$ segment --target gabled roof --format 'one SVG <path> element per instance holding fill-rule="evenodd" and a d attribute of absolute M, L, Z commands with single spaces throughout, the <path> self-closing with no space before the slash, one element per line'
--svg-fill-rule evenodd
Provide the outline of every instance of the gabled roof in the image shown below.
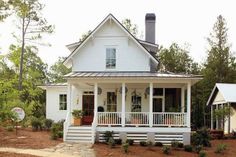
<path fill-rule="evenodd" d="M 236 103 L 236 84 L 222 83 L 216 83 L 216 84 L 213 89 L 209 98 L 206 105 L 210 105 L 214 100 L 218 92 L 220 92 L 224 99 L 225 100 L 221 103 Z"/>
<path fill-rule="evenodd" d="M 78 45 L 72 52 L 65 60 L 64 63 L 65 65 L 69 63 L 70 60 L 78 51 L 91 37 L 93 37 L 94 34 L 109 20 L 113 20 L 129 37 L 142 49 L 143 49 L 144 52 L 157 64 L 160 62 L 141 44 L 139 40 L 134 37 L 118 20 L 111 14 L 109 14 L 93 31 L 80 43 Z M 154 43 L 153 45 L 155 45 Z"/>

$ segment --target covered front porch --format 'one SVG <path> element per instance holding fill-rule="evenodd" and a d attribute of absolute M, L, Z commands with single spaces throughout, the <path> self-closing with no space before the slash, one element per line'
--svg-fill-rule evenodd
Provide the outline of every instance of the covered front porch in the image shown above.
<path fill-rule="evenodd" d="M 126 80 L 126 82 L 114 80 L 102 80 L 98 81 L 92 80 L 88 81 L 75 80 L 71 80 L 68 86 L 68 107 L 69 111 L 67 117 L 68 126 L 73 124 L 71 113 L 74 109 L 80 109 L 84 111 L 83 121 L 83 125 L 91 125 L 96 128 L 97 127 L 185 127 L 190 128 L 190 103 L 191 83 L 182 81 L 173 81 L 169 83 L 165 81 L 155 81 L 151 82 L 143 80 Z"/>

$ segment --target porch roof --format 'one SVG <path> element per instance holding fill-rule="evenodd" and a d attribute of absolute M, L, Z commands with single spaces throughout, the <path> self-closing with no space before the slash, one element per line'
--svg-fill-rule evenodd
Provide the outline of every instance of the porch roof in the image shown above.
<path fill-rule="evenodd" d="M 198 79 L 198 80 L 202 79 L 202 77 L 201 75 L 183 74 L 166 73 L 158 72 L 154 73 L 148 72 L 72 72 L 64 76 L 67 78 L 108 78 L 129 77 L 139 77 L 144 78 L 142 77 L 159 78 L 181 78 L 194 79 Z"/>

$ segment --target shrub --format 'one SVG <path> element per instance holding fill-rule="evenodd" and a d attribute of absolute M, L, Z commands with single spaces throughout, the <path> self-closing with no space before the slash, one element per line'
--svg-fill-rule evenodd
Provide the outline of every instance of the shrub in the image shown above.
<path fill-rule="evenodd" d="M 195 147 L 195 152 L 199 154 L 202 149 L 202 145 L 199 145 Z"/>
<path fill-rule="evenodd" d="M 160 142 L 155 142 L 155 146 L 162 147 L 164 145 Z"/>
<path fill-rule="evenodd" d="M 123 145 L 122 143 L 122 148 L 125 153 L 128 153 L 129 143 L 124 143 Z"/>
<path fill-rule="evenodd" d="M 130 145 L 133 145 L 134 144 L 134 140 L 130 139 L 127 139 L 126 142 L 127 143 Z"/>
<path fill-rule="evenodd" d="M 63 131 L 58 131 L 58 138 L 63 138 Z"/>
<path fill-rule="evenodd" d="M 145 141 L 140 141 L 140 146 L 147 146 L 147 142 Z"/>
<path fill-rule="evenodd" d="M 65 119 L 62 119 L 58 121 L 57 124 L 59 125 L 59 129 L 62 130 L 63 130 L 63 126 L 64 126 Z"/>
<path fill-rule="evenodd" d="M 120 145 L 122 144 L 122 139 L 114 139 L 115 143 L 115 144 Z"/>
<path fill-rule="evenodd" d="M 33 131 L 38 131 L 39 129 L 42 130 L 42 122 L 40 118 L 32 117 L 31 120 L 31 124 Z"/>
<path fill-rule="evenodd" d="M 59 139 L 60 132 L 59 134 L 60 130 L 60 124 L 56 123 L 54 123 L 53 125 L 52 123 L 51 132 L 51 139 L 56 140 L 58 137 Z M 63 136 L 63 135 L 62 134 L 62 136 Z"/>
<path fill-rule="evenodd" d="M 10 132 L 12 132 L 14 129 L 14 127 L 10 125 L 11 126 L 6 126 L 6 130 Z"/>
<path fill-rule="evenodd" d="M 180 142 L 178 144 L 178 148 L 183 148 L 184 146 L 184 144 Z"/>
<path fill-rule="evenodd" d="M 113 148 L 115 145 L 115 141 L 113 137 L 110 137 L 108 141 L 108 146 L 109 144 L 110 148 Z"/>
<path fill-rule="evenodd" d="M 171 143 L 171 147 L 174 147 L 172 148 L 177 149 L 179 145 L 180 142 L 176 141 L 172 141 Z"/>
<path fill-rule="evenodd" d="M 113 137 L 113 131 L 107 131 L 104 133 L 104 137 L 106 144 L 108 142 L 111 137 Z"/>
<path fill-rule="evenodd" d="M 215 153 L 222 153 L 226 150 L 227 146 L 226 144 L 218 144 L 216 148 Z"/>
<path fill-rule="evenodd" d="M 185 145 L 184 148 L 184 150 L 188 152 L 192 152 L 193 150 L 192 146 L 190 145 Z"/>
<path fill-rule="evenodd" d="M 199 153 L 199 157 L 206 157 L 206 152 L 204 151 L 200 151 Z"/>
<path fill-rule="evenodd" d="M 163 146 L 162 151 L 164 154 L 170 154 L 170 150 L 171 151 L 169 146 Z"/>
<path fill-rule="evenodd" d="M 53 123 L 53 120 L 49 119 L 45 119 L 44 122 L 44 126 L 46 130 L 50 130 L 51 127 Z"/>
<path fill-rule="evenodd" d="M 196 131 L 191 138 L 192 139 L 192 143 L 195 145 L 202 145 L 208 147 L 210 147 L 211 146 L 210 141 L 210 137 L 211 139 L 209 132 L 206 128 L 202 128 L 202 129 Z"/>

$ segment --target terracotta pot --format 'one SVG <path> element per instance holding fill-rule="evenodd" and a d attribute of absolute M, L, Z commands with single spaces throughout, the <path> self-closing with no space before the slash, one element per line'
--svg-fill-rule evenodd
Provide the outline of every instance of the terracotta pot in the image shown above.
<path fill-rule="evenodd" d="M 81 126 L 81 122 L 82 122 L 81 118 L 74 118 L 74 125 L 79 126 Z"/>

